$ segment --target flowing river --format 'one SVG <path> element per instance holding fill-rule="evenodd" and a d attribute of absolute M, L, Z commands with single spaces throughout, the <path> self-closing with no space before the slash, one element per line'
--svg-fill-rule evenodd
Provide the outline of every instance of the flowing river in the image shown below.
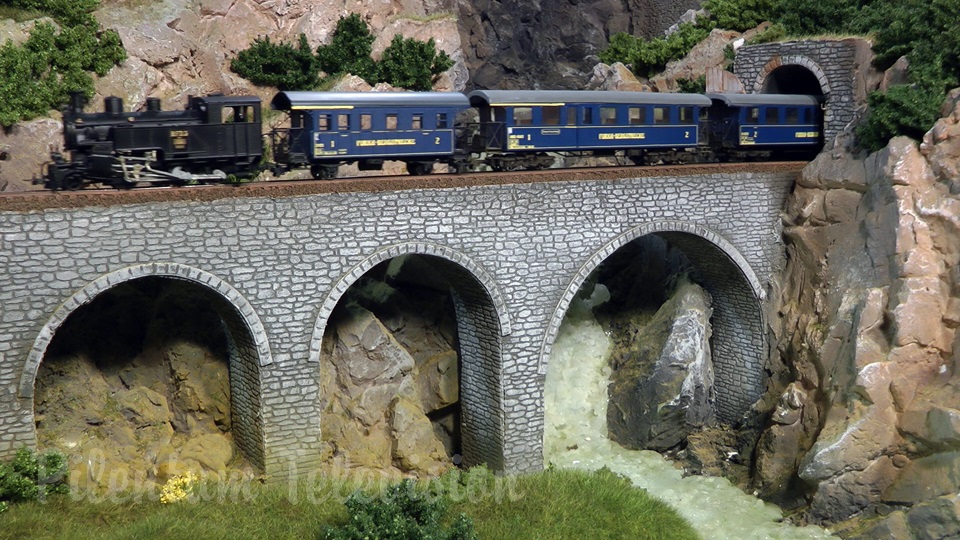
<path fill-rule="evenodd" d="M 671 505 L 693 525 L 704 540 L 793 539 L 833 538 L 827 530 L 816 527 L 796 527 L 779 521 L 783 515 L 779 508 L 747 494 L 723 478 L 699 476 L 682 477 L 681 472 L 657 452 L 626 450 L 606 437 L 607 388 L 610 372 L 606 358 L 611 342 L 592 314 L 591 306 L 605 300 L 605 289 L 600 285 L 589 300 L 574 300 L 560 331 L 550 359 L 545 391 L 545 461 L 559 467 L 597 469 L 604 466 L 631 479 L 634 484 Z"/>

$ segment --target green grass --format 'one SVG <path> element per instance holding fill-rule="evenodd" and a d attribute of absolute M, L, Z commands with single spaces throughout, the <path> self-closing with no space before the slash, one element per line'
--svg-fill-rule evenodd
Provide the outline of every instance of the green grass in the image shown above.
<path fill-rule="evenodd" d="M 356 485 L 320 480 L 314 490 L 305 481 L 291 492 L 290 486 L 251 484 L 218 498 L 215 486 L 207 486 L 201 501 L 187 500 L 165 505 L 142 497 L 119 496 L 112 502 L 101 500 L 80 500 L 74 495 L 51 497 L 45 502 L 21 503 L 0 514 L 0 538 L 21 539 L 132 539 L 153 538 L 194 540 L 263 538 L 278 539 L 320 538 L 324 525 L 340 525 L 348 520 L 343 502 Z M 550 470 L 525 476 L 496 477 L 481 468 L 462 473 L 456 472 L 435 480 L 428 486 L 431 493 L 441 493 L 450 503 L 448 518 L 462 512 L 473 519 L 479 538 L 497 540 L 615 538 L 681 540 L 698 538 L 692 528 L 671 508 L 630 485 L 628 481 L 609 472 L 590 473 L 570 470 Z"/>

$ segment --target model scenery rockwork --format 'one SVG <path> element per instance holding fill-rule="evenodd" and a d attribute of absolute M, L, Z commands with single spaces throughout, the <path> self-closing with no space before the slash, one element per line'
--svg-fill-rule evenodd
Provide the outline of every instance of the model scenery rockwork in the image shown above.
<path fill-rule="evenodd" d="M 958 462 L 960 404 L 956 387 L 954 337 L 960 321 L 956 285 L 958 179 L 960 175 L 960 128 L 955 93 L 940 121 L 921 146 L 901 138 L 879 153 L 865 158 L 839 147 L 825 152 L 804 173 L 783 216 L 789 260 L 770 322 L 778 341 L 777 363 L 770 368 L 770 391 L 756 408 L 771 415 L 756 451 L 755 487 L 764 497 L 786 501 L 799 492 L 811 498 L 811 520 L 838 522 L 856 514 L 880 517 L 862 530 L 847 529 L 845 534 L 871 538 L 883 535 L 918 535 L 933 522 L 945 528 L 955 524 Z M 336 24 L 335 10 L 314 9 L 311 2 L 284 2 L 264 9 L 247 2 L 202 2 L 202 10 L 188 11 L 176 1 L 145 9 L 154 22 L 170 20 L 172 24 L 128 25 L 124 39 L 141 45 L 125 66 L 98 82 L 98 93 L 134 96 L 162 95 L 171 107 L 181 106 L 186 93 L 251 91 L 244 82 L 222 70 L 227 51 L 243 48 L 265 28 L 273 35 L 319 29 L 312 35 L 323 36 Z M 30 122 L 15 129 L 14 155 L 22 148 L 40 149 L 27 153 L 42 156 L 61 130 L 55 119 Z M 452 56 L 462 47 L 452 19 L 386 23 L 390 15 L 372 15 L 386 26 L 405 24 L 421 28 Z M 2 165 L 3 178 L 28 178 L 38 171 L 37 162 L 18 170 L 16 155 Z M 106 10 L 100 18 L 107 27 L 123 27 L 112 23 Z M 390 5 L 395 14 L 408 9 Z"/>

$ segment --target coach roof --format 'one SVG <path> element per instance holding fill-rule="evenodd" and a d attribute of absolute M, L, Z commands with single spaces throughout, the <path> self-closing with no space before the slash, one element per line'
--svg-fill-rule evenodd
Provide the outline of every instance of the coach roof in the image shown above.
<path fill-rule="evenodd" d="M 819 97 L 811 95 L 775 94 L 706 94 L 710 99 L 722 101 L 729 106 L 812 106 L 819 105 L 823 99 Z"/>
<path fill-rule="evenodd" d="M 543 90 L 478 90 L 470 93 L 469 97 L 471 106 L 507 106 L 575 104 L 582 103 L 656 105 L 691 105 L 710 106 L 711 100 L 699 94 L 610 91 Z"/>
<path fill-rule="evenodd" d="M 410 106 L 429 107 L 469 107 L 469 102 L 464 94 L 456 92 L 323 92 L 290 91 L 278 93 L 271 102 L 271 108 L 280 110 L 324 108 L 344 108 L 358 106 L 383 106 L 406 107 Z"/>

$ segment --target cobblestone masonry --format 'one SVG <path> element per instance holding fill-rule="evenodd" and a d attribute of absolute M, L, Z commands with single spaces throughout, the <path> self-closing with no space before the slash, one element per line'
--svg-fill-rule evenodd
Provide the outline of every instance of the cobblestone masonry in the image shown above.
<path fill-rule="evenodd" d="M 748 93 L 761 93 L 769 76 L 780 67 L 795 65 L 807 68 L 818 81 L 825 97 L 824 124 L 824 139 L 829 147 L 837 135 L 856 118 L 866 103 L 867 79 L 869 75 L 871 55 L 867 53 L 869 46 L 864 41 L 855 39 L 842 40 L 800 41 L 762 44 L 742 47 L 738 51 L 734 63 L 734 72 L 743 84 Z"/>
<path fill-rule="evenodd" d="M 336 193 L 280 198 L 255 197 L 0 213 L 0 458 L 9 457 L 21 444 L 34 445 L 33 392 L 36 371 L 56 330 L 76 308 L 118 283 L 149 276 L 189 281 L 219 309 L 230 338 L 235 436 L 241 451 L 272 476 L 305 472 L 319 463 L 319 351 L 328 316 L 345 290 L 377 263 L 405 253 L 423 254 L 439 265 L 453 287 L 461 339 L 464 460 L 468 463 L 484 462 L 497 469 L 520 472 L 542 468 L 542 387 L 554 338 L 571 299 L 590 272 L 618 248 L 644 234 L 658 234 L 687 253 L 702 274 L 715 301 L 714 338 L 719 414 L 735 422 L 761 394 L 766 360 L 764 310 L 766 289 L 782 263 L 779 212 L 797 172 L 766 172 L 497 185 L 464 188 L 420 189 L 375 193 Z"/>

